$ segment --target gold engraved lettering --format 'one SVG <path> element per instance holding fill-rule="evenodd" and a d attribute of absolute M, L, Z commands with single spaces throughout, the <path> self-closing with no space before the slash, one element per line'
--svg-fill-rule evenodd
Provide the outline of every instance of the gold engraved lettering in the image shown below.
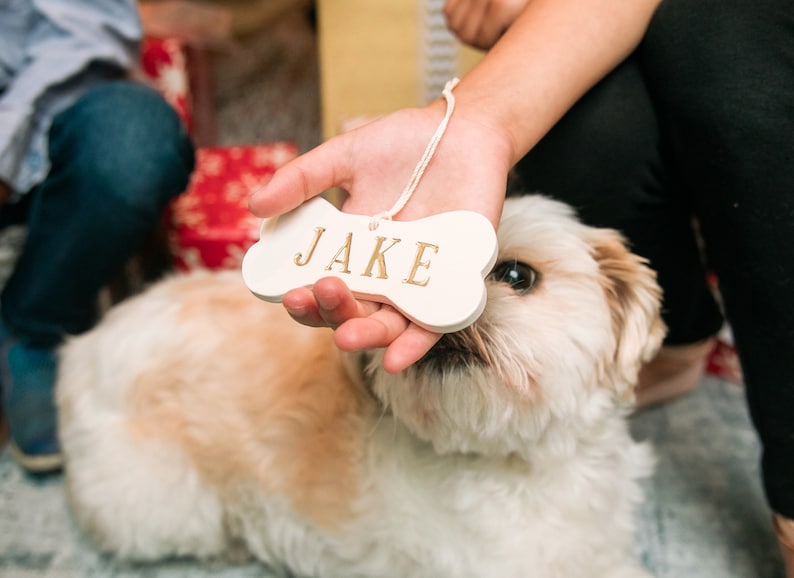
<path fill-rule="evenodd" d="M 298 266 L 305 266 L 311 259 L 320 238 L 326 229 L 323 227 L 315 227 L 314 232 L 314 237 L 304 260 L 302 252 L 294 253 L 293 262 Z"/>
<path fill-rule="evenodd" d="M 416 277 L 419 267 L 421 267 L 428 271 L 430 264 L 430 258 L 422 260 L 426 249 L 431 249 L 436 255 L 440 248 L 436 245 L 419 241 L 417 243 L 417 250 L 411 270 L 407 278 L 403 279 L 403 283 L 415 285 L 423 287 L 427 285 L 431 277 L 428 275 L 422 280 L 417 280 Z"/>
<path fill-rule="evenodd" d="M 325 270 L 331 270 L 334 264 L 338 263 L 342 265 L 342 270 L 339 272 L 348 274 L 350 273 L 349 266 L 350 253 L 353 233 L 349 232 L 343 245 L 339 249 L 332 259 L 325 268 Z"/>
<path fill-rule="evenodd" d="M 381 236 L 376 236 L 376 243 L 368 264 L 361 276 L 371 277 L 373 267 L 376 261 L 378 264 L 378 273 L 377 278 L 382 279 L 388 279 L 384 254 L 395 245 L 401 241 L 401 239 L 393 238 L 391 239 L 391 243 L 385 249 L 381 249 L 386 238 Z"/>

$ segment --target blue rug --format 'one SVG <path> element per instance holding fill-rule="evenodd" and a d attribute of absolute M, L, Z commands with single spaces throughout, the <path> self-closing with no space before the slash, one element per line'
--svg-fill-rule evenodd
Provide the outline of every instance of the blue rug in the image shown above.
<path fill-rule="evenodd" d="M 696 392 L 680 400 L 635 415 L 631 421 L 635 438 L 650 441 L 655 447 L 658 460 L 656 475 L 646 485 L 646 502 L 638 513 L 640 533 L 638 546 L 645 564 L 657 578 L 783 578 L 782 563 L 761 488 L 759 469 L 760 448 L 748 416 L 742 387 L 707 377 Z"/>
<path fill-rule="evenodd" d="M 748 418 L 742 388 L 707 377 L 696 392 L 681 400 L 639 413 L 631 419 L 635 436 L 654 444 L 658 457 L 657 473 L 646 485 L 647 500 L 637 513 L 640 527 L 637 548 L 645 566 L 658 578 L 783 578 L 780 560 L 758 478 L 759 446 Z M 69 514 L 61 477 L 35 481 L 24 476 L 5 452 L 0 453 L 0 576 L 7 578 L 272 578 L 262 567 L 254 563 L 237 566 L 180 561 L 146 566 L 123 566 L 98 554 L 75 528 Z"/>

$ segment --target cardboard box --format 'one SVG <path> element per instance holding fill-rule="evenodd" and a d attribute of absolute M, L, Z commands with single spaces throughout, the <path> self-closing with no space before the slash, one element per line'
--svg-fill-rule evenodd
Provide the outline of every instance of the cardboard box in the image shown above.
<path fill-rule="evenodd" d="M 423 105 L 440 95 L 445 83 L 454 76 L 461 76 L 479 60 L 481 53 L 459 44 L 447 30 L 442 13 L 443 0 L 317 0 L 318 17 L 321 96 L 324 137 L 328 138 L 339 133 L 346 124 L 359 117 L 371 118 L 402 108 Z"/>

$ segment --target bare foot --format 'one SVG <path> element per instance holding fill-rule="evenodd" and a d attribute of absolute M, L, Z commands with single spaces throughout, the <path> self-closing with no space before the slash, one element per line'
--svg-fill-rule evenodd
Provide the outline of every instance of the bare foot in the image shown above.
<path fill-rule="evenodd" d="M 779 541 L 784 561 L 787 578 L 794 578 L 794 520 L 788 519 L 775 513 L 773 518 L 775 530 Z"/>

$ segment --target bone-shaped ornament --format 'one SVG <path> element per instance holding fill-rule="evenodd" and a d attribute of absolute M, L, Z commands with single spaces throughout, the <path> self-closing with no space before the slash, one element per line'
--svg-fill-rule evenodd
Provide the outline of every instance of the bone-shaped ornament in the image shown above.
<path fill-rule="evenodd" d="M 322 277 L 333 276 L 341 278 L 356 296 L 368 300 L 391 304 L 416 324 L 433 332 L 446 333 L 457 331 L 473 323 L 484 310 L 486 299 L 485 277 L 493 267 L 498 247 L 494 228 L 484 216 L 472 211 L 452 211 L 413 221 L 380 220 L 374 231 L 370 227 L 372 217 L 342 213 L 327 201 L 317 196 L 286 215 L 263 221 L 259 241 L 248 250 L 243 260 L 242 271 L 245 284 L 257 296 L 265 301 L 280 302 L 285 293 L 294 288 L 312 285 Z"/>

